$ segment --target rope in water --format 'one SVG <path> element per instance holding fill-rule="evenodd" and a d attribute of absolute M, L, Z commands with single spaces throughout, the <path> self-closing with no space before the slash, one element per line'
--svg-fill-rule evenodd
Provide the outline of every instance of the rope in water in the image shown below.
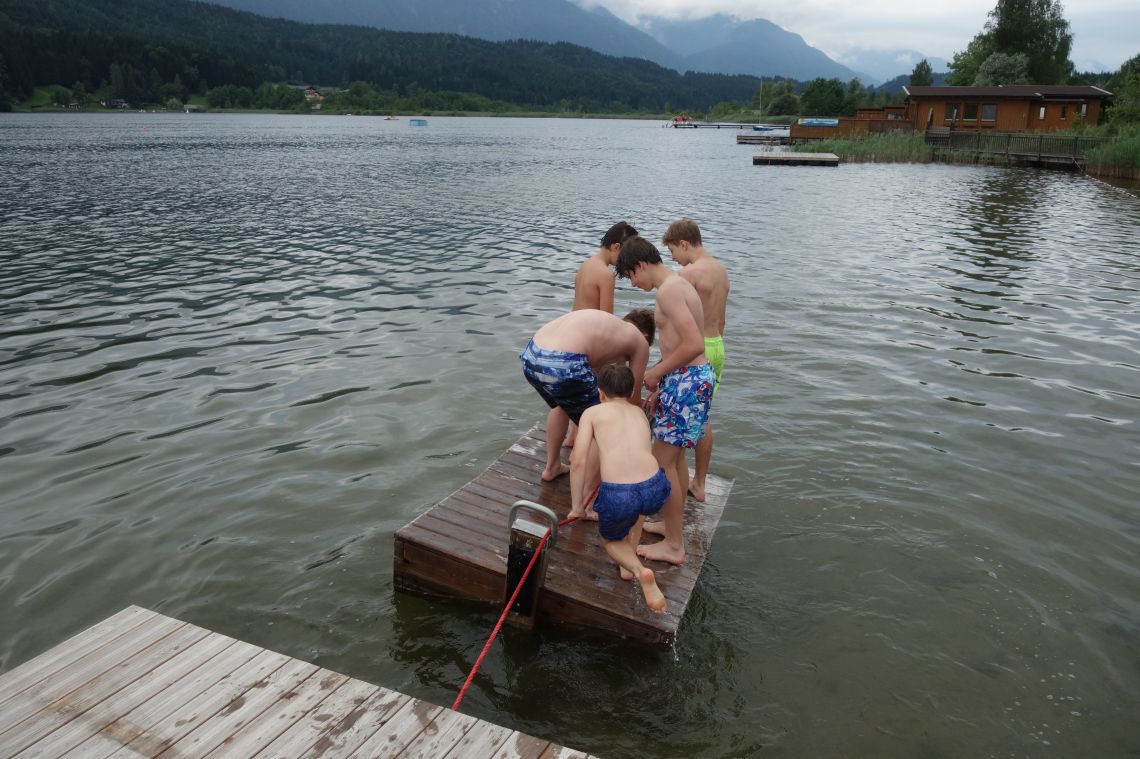
<path fill-rule="evenodd" d="M 457 711 L 474 677 L 501 628 L 538 558 L 541 554 L 551 533 L 549 528 L 536 548 L 529 563 L 515 587 L 490 635 L 451 707 L 452 711 Z M 600 486 L 600 481 L 585 502 L 584 508 L 588 508 L 593 501 Z M 578 517 L 569 517 L 559 522 L 558 527 L 577 521 Z"/>

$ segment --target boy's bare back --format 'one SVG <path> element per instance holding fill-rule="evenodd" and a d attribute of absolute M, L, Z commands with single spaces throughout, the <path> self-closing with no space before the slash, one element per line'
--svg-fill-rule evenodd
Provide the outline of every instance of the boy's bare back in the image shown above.
<path fill-rule="evenodd" d="M 700 298 L 704 315 L 703 332 L 704 337 L 724 336 L 726 304 L 730 288 L 727 272 L 724 266 L 710 255 L 704 255 L 690 264 L 683 266 L 678 273 L 693 285 Z"/>
<path fill-rule="evenodd" d="M 645 481 L 657 472 L 659 465 L 652 453 L 650 428 L 643 411 L 637 406 L 623 399 L 612 399 L 588 409 L 581 418 L 581 430 L 585 432 L 588 424 L 593 439 L 598 446 L 601 480 L 613 483 L 636 483 Z"/>
<path fill-rule="evenodd" d="M 575 276 L 575 294 L 572 310 L 596 309 L 613 313 L 615 282 L 615 275 L 603 256 L 599 253 L 583 262 Z"/>

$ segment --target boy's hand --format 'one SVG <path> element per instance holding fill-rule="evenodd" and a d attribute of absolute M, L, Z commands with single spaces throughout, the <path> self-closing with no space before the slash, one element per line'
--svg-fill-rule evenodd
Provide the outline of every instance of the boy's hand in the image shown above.
<path fill-rule="evenodd" d="M 655 367 L 647 371 L 644 376 L 643 381 L 644 387 L 652 393 L 656 393 L 662 374 L 656 365 Z"/>

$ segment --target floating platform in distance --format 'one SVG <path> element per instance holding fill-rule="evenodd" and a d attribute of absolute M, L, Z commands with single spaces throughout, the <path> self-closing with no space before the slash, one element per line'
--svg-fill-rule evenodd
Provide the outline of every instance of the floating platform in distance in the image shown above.
<path fill-rule="evenodd" d="M 839 159 L 837 155 L 832 153 L 809 153 L 773 152 L 772 153 L 756 154 L 752 158 L 753 165 L 817 166 L 824 166 L 835 167 L 839 165 Z"/>
<path fill-rule="evenodd" d="M 569 476 L 560 477 L 550 484 L 539 478 L 545 463 L 545 433 L 541 424 L 531 429 L 484 472 L 395 533 L 394 584 L 400 589 L 503 606 L 508 548 L 508 517 L 511 506 L 518 500 L 530 500 L 551 508 L 561 520 L 570 512 Z M 648 611 L 638 583 L 620 581 L 617 568 L 604 550 L 595 522 L 579 521 L 560 528 L 557 543 L 549 552 L 546 580 L 538 611 L 538 622 L 576 626 L 665 645 L 672 643 L 702 568 L 733 483 L 710 475 L 706 484 L 707 502 L 698 504 L 689 498 L 685 510 L 686 563 L 681 567 L 654 561 L 645 563 L 654 570 L 669 607 L 664 615 Z M 644 535 L 643 542 L 660 540 L 656 536 Z"/>
<path fill-rule="evenodd" d="M 790 138 L 789 133 L 785 132 L 781 134 L 749 133 L 736 135 L 736 144 L 782 145 L 786 145 L 790 144 Z"/>
<path fill-rule="evenodd" d="M 133 605 L 0 676 L 0 756 L 79 757 L 137 756 L 290 758 L 297 757 L 425 757 L 513 759 L 589 759 L 587 755 L 307 663 Z"/>

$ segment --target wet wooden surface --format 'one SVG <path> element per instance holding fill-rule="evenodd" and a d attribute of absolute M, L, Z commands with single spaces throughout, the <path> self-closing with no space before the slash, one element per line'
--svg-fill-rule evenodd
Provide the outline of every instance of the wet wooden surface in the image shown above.
<path fill-rule="evenodd" d="M 132 606 L 0 676 L 0 757 L 283 757 L 389 757 L 395 758 L 590 759 L 585 754 L 383 688 L 138 607 Z"/>
<path fill-rule="evenodd" d="M 551 508 L 561 520 L 570 512 L 569 477 L 565 475 L 548 484 L 539 477 L 545 463 L 545 437 L 542 425 L 533 427 L 484 472 L 401 529 L 395 535 L 394 569 L 396 588 L 503 606 L 508 546 L 508 513 L 517 500 L 530 500 Z M 645 563 L 654 570 L 669 607 L 661 616 L 647 610 L 638 583 L 620 581 L 615 563 L 606 555 L 595 522 L 576 522 L 560 528 L 557 544 L 550 551 L 545 587 L 539 608 L 539 624 L 567 624 L 667 645 L 673 642 L 701 571 L 732 487 L 732 482 L 709 475 L 705 504 L 689 498 L 685 510 L 686 563 L 680 567 L 656 561 Z M 642 542 L 659 540 L 655 536 L 645 535 Z M 564 461 L 570 450 L 563 449 Z"/>

